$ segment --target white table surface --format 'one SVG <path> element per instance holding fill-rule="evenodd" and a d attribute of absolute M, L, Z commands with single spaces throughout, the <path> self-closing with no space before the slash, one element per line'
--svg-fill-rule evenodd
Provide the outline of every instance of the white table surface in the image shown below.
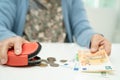
<path fill-rule="evenodd" d="M 110 59 L 115 69 L 114 73 L 112 74 L 106 74 L 106 76 L 103 76 L 99 73 L 83 73 L 79 71 L 75 71 L 71 68 L 61 66 L 59 67 L 50 67 L 43 68 L 38 66 L 30 67 L 12 67 L 0 65 L 0 80 L 120 80 L 120 44 L 113 44 L 112 46 L 112 50 L 111 54 Z M 57 60 L 58 61 L 62 59 L 69 59 L 67 60 L 73 59 L 75 55 L 81 47 L 80 48 L 77 44 L 71 43 L 41 43 L 42 45 L 42 49 L 39 55 L 41 58 L 46 59 L 48 57 L 55 57 Z"/>

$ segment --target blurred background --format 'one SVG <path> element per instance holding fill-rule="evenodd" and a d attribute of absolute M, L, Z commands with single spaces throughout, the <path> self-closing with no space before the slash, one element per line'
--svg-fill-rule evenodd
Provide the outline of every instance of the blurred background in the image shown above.
<path fill-rule="evenodd" d="M 100 33 L 101 33 L 109 40 L 113 43 L 120 43 L 120 0 L 83 0 L 84 2 L 87 13 L 88 18 L 94 30 Z"/>

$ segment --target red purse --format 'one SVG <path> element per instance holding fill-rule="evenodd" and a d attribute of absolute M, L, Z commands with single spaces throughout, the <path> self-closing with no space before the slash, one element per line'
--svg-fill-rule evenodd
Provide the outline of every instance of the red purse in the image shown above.
<path fill-rule="evenodd" d="M 41 58 L 37 56 L 36 56 L 39 52 L 41 50 L 41 46 L 40 43 L 36 42 L 29 42 L 31 43 L 27 43 L 23 44 L 22 49 L 22 53 L 19 55 L 15 55 L 14 50 L 12 49 L 8 51 L 8 61 L 6 65 L 11 66 L 30 66 L 38 64 L 40 64 L 41 60 Z"/>

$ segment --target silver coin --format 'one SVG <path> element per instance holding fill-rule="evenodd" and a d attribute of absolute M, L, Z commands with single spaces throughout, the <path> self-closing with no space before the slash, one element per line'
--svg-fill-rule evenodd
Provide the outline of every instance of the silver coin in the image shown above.
<path fill-rule="evenodd" d="M 49 65 L 52 67 L 59 67 L 59 64 L 55 63 Z"/>
<path fill-rule="evenodd" d="M 67 62 L 68 61 L 64 59 L 62 60 L 59 61 L 63 63 Z"/>
<path fill-rule="evenodd" d="M 56 58 L 52 57 L 48 57 L 47 60 L 50 61 L 56 61 Z"/>

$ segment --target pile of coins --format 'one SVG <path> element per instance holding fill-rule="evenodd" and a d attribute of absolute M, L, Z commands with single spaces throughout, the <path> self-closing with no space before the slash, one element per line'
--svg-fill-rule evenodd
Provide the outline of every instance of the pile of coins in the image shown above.
<path fill-rule="evenodd" d="M 55 64 L 56 58 L 52 57 L 48 57 L 46 61 L 46 59 L 42 59 L 40 64 L 38 65 L 41 67 L 47 67 L 49 65 L 52 67 L 59 67 L 59 65 L 60 64 L 56 63 Z M 59 61 L 62 63 L 68 62 L 66 61 L 68 60 L 63 60 L 65 59 Z"/>
<path fill-rule="evenodd" d="M 59 67 L 59 64 L 55 63 L 56 59 L 57 58 L 51 57 L 49 57 L 47 58 L 48 64 L 50 64 L 51 67 Z"/>
<path fill-rule="evenodd" d="M 49 66 L 54 67 L 59 67 L 59 65 L 60 64 L 56 63 L 55 64 L 56 58 L 52 57 L 48 57 L 47 59 L 42 59 L 40 64 L 38 65 L 41 67 L 45 67 Z M 64 59 L 63 59 L 59 61 L 62 63 L 64 63 L 68 61 Z"/>

